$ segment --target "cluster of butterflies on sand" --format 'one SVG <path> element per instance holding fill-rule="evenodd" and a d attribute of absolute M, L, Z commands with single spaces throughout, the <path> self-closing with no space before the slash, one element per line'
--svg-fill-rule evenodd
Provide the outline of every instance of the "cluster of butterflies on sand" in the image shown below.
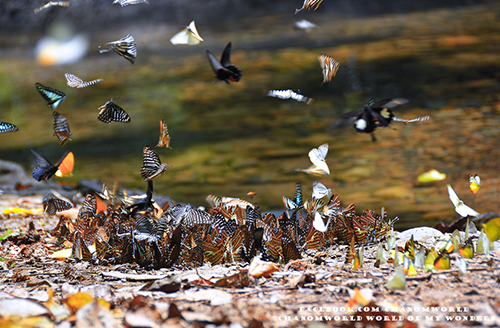
<path fill-rule="evenodd" d="M 208 263 L 214 264 L 229 263 L 247 263 L 259 252 L 262 258 L 278 262 L 286 262 L 301 258 L 304 254 L 319 251 L 333 244 L 355 244 L 362 245 L 383 239 L 397 219 L 388 220 L 384 208 L 380 214 L 367 210 L 356 216 L 354 203 L 342 209 L 339 197 L 319 183 L 315 183 L 312 198 L 303 202 L 301 185 L 297 183 L 294 199 L 282 198 L 287 209 L 278 217 L 271 213 L 262 214 L 258 206 L 242 199 L 209 195 L 206 199 L 209 205 L 208 209 L 196 208 L 189 205 L 165 203 L 162 208 L 153 201 L 149 188 L 146 196 L 133 197 L 117 192 L 116 187 L 111 191 L 104 185 L 101 193 L 87 194 L 75 220 L 62 216 L 52 233 L 58 237 L 58 243 L 70 248 L 74 259 L 98 262 L 106 261 L 114 263 L 135 262 L 146 267 L 198 266 Z M 73 202 L 52 191 L 43 197 L 44 210 L 50 215 L 72 208 Z M 144 169 L 149 165 L 151 149 L 144 149 L 143 178 L 149 182 L 162 170 L 162 166 Z M 323 228 L 317 230 L 319 219 Z"/>

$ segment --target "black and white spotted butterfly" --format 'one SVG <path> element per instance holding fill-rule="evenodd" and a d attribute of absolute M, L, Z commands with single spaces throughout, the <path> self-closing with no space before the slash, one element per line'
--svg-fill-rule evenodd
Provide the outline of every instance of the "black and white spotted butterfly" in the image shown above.
<path fill-rule="evenodd" d="M 53 115 L 53 120 L 54 136 L 56 136 L 58 140 L 62 147 L 68 140 L 72 140 L 70 138 L 72 134 L 70 131 L 69 125 L 65 116 L 60 114 L 56 111 L 54 111 L 52 117 Z"/>
<path fill-rule="evenodd" d="M 69 209 L 73 207 L 73 203 L 66 198 L 62 196 L 58 193 L 54 191 L 50 192 L 45 195 L 42 200 L 44 209 L 45 212 L 50 215 L 54 215 L 58 212 L 64 211 Z"/>
<path fill-rule="evenodd" d="M 268 96 L 283 99 L 291 99 L 295 100 L 299 102 L 304 102 L 309 105 L 314 101 L 314 99 L 309 97 L 307 97 L 297 93 L 290 89 L 286 90 L 271 90 L 268 92 Z"/>
<path fill-rule="evenodd" d="M 99 46 L 99 52 L 101 53 L 110 51 L 114 51 L 114 52 L 128 60 L 133 64 L 135 61 L 137 54 L 136 44 L 134 39 L 131 35 L 127 34 L 126 36 L 118 40 L 114 41 L 108 42 Z"/>
<path fill-rule="evenodd" d="M 152 180 L 157 177 L 164 172 L 167 168 L 167 163 L 161 163 L 160 159 L 154 149 L 146 145 L 143 150 L 143 165 L 141 168 L 141 175 L 144 181 Z"/>
<path fill-rule="evenodd" d="M 5 122 L 0 122 L 0 134 L 2 133 L 15 132 L 19 130 L 19 128 L 13 124 Z"/>
<path fill-rule="evenodd" d="M 102 106 L 98 108 L 100 110 L 98 115 L 98 119 L 103 122 L 109 124 L 112 122 L 117 122 L 128 123 L 131 121 L 130 117 L 124 109 L 114 103 L 112 99 L 108 101 Z"/>

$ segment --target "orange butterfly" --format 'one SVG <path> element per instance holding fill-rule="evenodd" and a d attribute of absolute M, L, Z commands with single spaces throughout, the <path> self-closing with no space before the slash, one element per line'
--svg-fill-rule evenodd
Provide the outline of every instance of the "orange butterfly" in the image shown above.
<path fill-rule="evenodd" d="M 161 147 L 172 148 L 168 145 L 170 144 L 171 137 L 170 139 L 168 128 L 166 123 L 165 120 L 160 120 L 160 136 L 158 144 L 157 143 L 156 147 Z"/>
<path fill-rule="evenodd" d="M 476 194 L 481 186 L 480 178 L 477 174 L 475 175 L 469 175 L 469 177 L 470 189 L 473 194 Z"/>

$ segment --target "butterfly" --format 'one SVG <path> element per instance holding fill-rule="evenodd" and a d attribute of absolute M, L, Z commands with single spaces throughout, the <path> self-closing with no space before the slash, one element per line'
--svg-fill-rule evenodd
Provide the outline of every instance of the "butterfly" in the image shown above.
<path fill-rule="evenodd" d="M 480 177 L 476 174 L 477 175 L 469 175 L 469 177 L 470 189 L 473 194 L 476 194 L 478 191 L 481 185 Z"/>
<path fill-rule="evenodd" d="M 323 0 L 304 0 L 304 4 L 303 4 L 302 8 L 296 9 L 295 14 L 305 9 L 305 10 L 309 10 L 314 7 L 314 10 L 316 10 L 319 6 Z"/>
<path fill-rule="evenodd" d="M 146 145 L 143 150 L 143 165 L 141 168 L 141 175 L 144 181 L 152 180 L 164 172 L 167 168 L 167 163 L 161 163 L 160 159 L 154 149 Z"/>
<path fill-rule="evenodd" d="M 170 40 L 171 43 L 175 45 L 179 44 L 196 45 L 203 41 L 196 28 L 195 23 L 193 20 L 185 29 L 173 36 Z"/>
<path fill-rule="evenodd" d="M 230 55 L 232 44 L 233 43 L 229 41 L 222 54 L 220 62 L 210 50 L 205 50 L 210 63 L 218 79 L 226 83 L 230 83 L 228 81 L 237 82 L 241 79 L 242 73 L 240 69 L 236 66 L 230 63 Z"/>
<path fill-rule="evenodd" d="M 149 4 L 149 1 L 147 0 L 114 0 L 113 3 L 114 4 L 118 3 L 123 7 L 128 6 L 126 5 L 137 4 L 144 3 Z"/>
<path fill-rule="evenodd" d="M 349 112 L 344 114 L 330 125 L 330 130 L 335 128 L 353 125 L 358 132 L 365 133 L 371 133 L 378 127 L 385 127 L 389 126 L 394 116 L 390 109 L 409 103 L 409 100 L 404 98 L 390 98 L 375 102 L 371 101 L 362 108 Z M 375 141 L 375 138 L 372 134 L 372 140 Z"/>
<path fill-rule="evenodd" d="M 19 128 L 13 124 L 5 122 L 0 122 L 0 134 L 2 133 L 15 132 L 19 130 Z"/>
<path fill-rule="evenodd" d="M 328 174 L 330 174 L 330 171 L 328 166 L 326 162 L 326 158 L 328 151 L 329 146 L 328 143 L 326 143 L 321 145 L 317 148 L 313 148 L 308 154 L 309 157 L 312 163 L 316 166 L 321 169 Z"/>
<path fill-rule="evenodd" d="M 68 7 L 71 5 L 70 1 L 51 1 L 49 2 L 43 6 L 40 7 L 34 10 L 34 13 L 37 14 L 41 11 L 52 6 Z"/>
<path fill-rule="evenodd" d="M 52 192 L 48 193 L 44 196 L 42 200 L 44 209 L 45 212 L 50 215 L 54 215 L 58 212 L 67 210 L 73 207 L 73 203 L 56 192 L 52 191 Z"/>
<path fill-rule="evenodd" d="M 44 86 L 39 83 L 36 83 L 36 85 L 37 89 L 42 96 L 47 102 L 47 105 L 52 107 L 53 111 L 54 110 L 63 102 L 66 97 L 65 93 L 59 90 Z"/>
<path fill-rule="evenodd" d="M 98 108 L 100 110 L 97 118 L 101 121 L 108 124 L 112 122 L 116 122 L 129 123 L 131 120 L 129 115 L 119 106 L 114 103 L 112 98 L 110 101 L 108 101 L 102 106 Z"/>
<path fill-rule="evenodd" d="M 268 96 L 272 97 L 276 97 L 282 99 L 292 99 L 300 102 L 304 102 L 309 105 L 315 100 L 312 98 L 307 97 L 300 94 L 296 93 L 290 89 L 286 90 L 271 90 L 268 92 Z"/>
<path fill-rule="evenodd" d="M 294 197 L 293 201 L 285 196 L 282 197 L 282 200 L 285 206 L 288 210 L 295 210 L 303 207 L 303 201 L 301 184 L 297 183 Z"/>
<path fill-rule="evenodd" d="M 322 169 L 324 168 L 318 167 L 317 165 L 313 165 L 306 169 L 296 169 L 296 171 L 299 171 L 304 172 L 311 175 L 318 176 L 322 176 L 330 174 Z"/>
<path fill-rule="evenodd" d="M 160 120 L 160 136 L 158 144 L 157 143 L 156 147 L 163 147 L 172 148 L 168 145 L 170 144 L 171 137 L 170 139 L 168 128 L 166 123 L 164 120 Z"/>
<path fill-rule="evenodd" d="M 74 75 L 69 73 L 65 73 L 65 76 L 67 80 L 67 85 L 74 88 L 83 88 L 92 85 L 104 80 L 100 79 L 99 79 L 86 82 Z"/>
<path fill-rule="evenodd" d="M 54 136 L 56 136 L 61 146 L 64 146 L 67 141 L 72 139 L 70 139 L 70 138 L 72 134 L 70 131 L 69 125 L 65 116 L 58 113 L 58 112 L 54 111 L 52 117 L 53 115 L 53 120 Z"/>
<path fill-rule="evenodd" d="M 136 43 L 134 39 L 131 35 L 127 34 L 126 36 L 118 40 L 114 41 L 108 42 L 99 46 L 99 52 L 101 53 L 106 52 L 111 50 L 128 60 L 133 64 L 137 55 Z"/>
<path fill-rule="evenodd" d="M 56 171 L 55 176 L 60 177 L 62 177 L 71 176 L 74 168 L 74 154 L 70 151 L 63 159 L 59 166 L 58 165 L 58 170 Z"/>
<path fill-rule="evenodd" d="M 38 181 L 51 179 L 50 178 L 58 171 L 59 167 L 66 157 L 71 151 L 67 150 L 59 161 L 54 165 L 42 155 L 35 151 L 31 150 L 34 155 L 35 155 L 36 159 L 37 166 L 33 170 L 32 177 Z"/>
<path fill-rule="evenodd" d="M 321 54 L 318 58 L 320 65 L 322 69 L 323 77 L 323 81 L 322 83 L 330 82 L 331 80 L 336 74 L 338 70 L 340 63 L 338 62 L 333 58 L 324 54 Z"/>
<path fill-rule="evenodd" d="M 451 186 L 451 185 L 447 184 L 448 191 L 449 197 L 450 200 L 455 207 L 455 211 L 461 216 L 463 217 L 472 216 L 478 216 L 480 213 L 465 205 L 463 201 L 459 199 L 457 195 Z"/>
<path fill-rule="evenodd" d="M 329 198 L 332 196 L 332 192 L 330 188 L 326 188 L 321 182 L 314 181 L 312 185 L 313 185 L 313 189 L 312 198 L 315 199 L 320 199 L 324 197 L 324 196 L 328 196 Z"/>

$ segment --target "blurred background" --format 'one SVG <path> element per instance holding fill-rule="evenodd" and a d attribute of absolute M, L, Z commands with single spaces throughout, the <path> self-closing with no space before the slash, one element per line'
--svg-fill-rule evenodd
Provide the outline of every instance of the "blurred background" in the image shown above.
<path fill-rule="evenodd" d="M 4 0 L 0 5 L 0 120 L 19 126 L 19 132 L 0 135 L 0 159 L 18 162 L 30 173 L 34 164 L 33 148 L 55 163 L 68 148 L 74 152 L 76 164 L 73 177 L 52 179 L 67 182 L 98 178 L 110 186 L 117 180 L 120 188 L 147 189 L 140 175 L 143 145 L 155 146 L 158 141 L 160 119 L 166 120 L 170 132 L 172 149 L 156 148 L 161 160 L 169 165 L 166 173 L 155 181 L 155 193 L 197 206 L 206 206 L 205 197 L 209 194 L 249 199 L 247 191 L 257 192 L 251 201 L 259 204 L 264 211 L 283 211 L 282 196 L 293 197 L 296 182 L 302 182 L 305 198 L 310 198 L 313 181 L 320 181 L 339 195 L 343 206 L 355 202 L 358 212 L 368 208 L 378 211 L 384 205 L 390 217 L 398 216 L 400 220 L 395 226 L 400 229 L 458 219 L 447 193 L 446 183 L 450 183 L 463 201 L 479 212 L 498 211 L 500 140 L 500 1 L 430 1 L 324 0 L 317 10 L 294 12 L 304 4 L 302 0 L 265 1 L 235 0 L 176 1 L 152 0 L 148 3 L 122 7 L 111 0 L 72 0 L 69 7 L 50 7 L 36 14 L 32 11 L 48 2 Z M 351 127 L 328 132 L 329 125 L 343 113 L 361 107 L 372 98 L 378 100 L 392 97 L 406 97 L 411 102 L 393 111 L 396 116 L 406 120 L 430 114 L 430 121 L 405 125 L 395 121 L 390 128 L 376 130 L 377 142 L 372 142 L 370 135 L 358 133 Z M 61 148 L 53 134 L 51 110 L 35 88 L 35 82 L 66 92 L 67 97 L 57 110 L 68 119 L 73 139 Z M 207 48 L 219 57 L 229 40 L 233 43 L 232 60 L 243 72 L 242 81 L 228 85 L 216 80 L 205 54 Z M 137 42 L 137 59 L 134 65 L 114 53 L 99 53 L 98 45 L 121 38 L 130 33 Z M 311 166 L 307 153 L 323 143 L 330 144 L 327 160 L 332 174 L 318 178 L 295 170 Z M 98 108 L 111 99 L 131 115 L 131 123 L 105 124 L 97 120 Z M 204 41 L 197 46 L 173 45 L 168 40 L 193 20 Z M 340 61 L 339 71 L 330 83 L 322 84 L 323 78 L 317 57 L 324 53 Z M 311 105 L 268 97 L 266 92 L 276 89 L 291 89 L 315 100 Z M 68 87 L 63 73 L 71 73 L 87 81 L 100 78 L 105 80 L 81 90 Z M 431 169 L 446 173 L 446 180 L 428 183 L 417 183 L 418 175 Z M 478 174 L 482 180 L 481 190 L 474 195 L 469 191 L 468 174 Z M 320 27 L 311 31 L 293 29 L 293 23 L 304 18 Z"/>

